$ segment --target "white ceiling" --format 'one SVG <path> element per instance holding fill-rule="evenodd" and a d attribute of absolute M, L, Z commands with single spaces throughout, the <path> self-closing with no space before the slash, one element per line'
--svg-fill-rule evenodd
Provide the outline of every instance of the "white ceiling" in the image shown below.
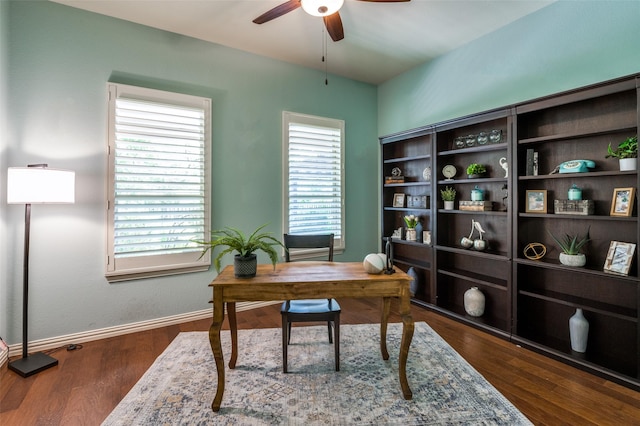
<path fill-rule="evenodd" d="M 338 42 L 332 42 L 325 33 L 322 18 L 309 16 L 301 8 L 261 25 L 253 24 L 253 19 L 287 0 L 51 0 L 58 3 L 176 33 L 319 70 L 325 69 L 322 59 L 323 36 L 327 38 L 327 62 L 328 72 L 368 83 L 379 84 L 407 70 L 463 45 L 550 4 L 556 0 L 414 0 L 403 3 L 381 3 L 347 0 L 340 12 L 346 37 Z"/>

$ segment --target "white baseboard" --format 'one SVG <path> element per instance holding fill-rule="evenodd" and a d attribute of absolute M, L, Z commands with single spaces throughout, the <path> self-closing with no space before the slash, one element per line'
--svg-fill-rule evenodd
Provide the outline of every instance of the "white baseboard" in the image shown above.
<path fill-rule="evenodd" d="M 72 343 L 77 344 L 153 329 L 181 323 L 204 319 L 212 318 L 212 308 L 203 310 L 182 314 L 151 320 L 77 333 L 39 340 L 29 342 L 29 352 L 38 352 L 61 347 Z M 281 301 L 269 301 L 265 302 L 239 302 L 236 306 L 236 311 L 239 312 L 271 305 L 282 303 Z M 22 350 L 22 343 L 9 345 L 8 356 L 6 351 L 0 353 L 0 367 L 3 367 L 9 357 L 21 354 Z"/>

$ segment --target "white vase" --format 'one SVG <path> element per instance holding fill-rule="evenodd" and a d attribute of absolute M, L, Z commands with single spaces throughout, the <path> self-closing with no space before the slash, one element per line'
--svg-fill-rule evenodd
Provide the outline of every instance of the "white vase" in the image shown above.
<path fill-rule="evenodd" d="M 417 237 L 417 233 L 415 228 L 408 228 L 406 231 L 406 240 L 409 241 L 416 241 Z"/>
<path fill-rule="evenodd" d="M 444 201 L 444 209 L 447 210 L 453 210 L 454 208 L 454 201 Z"/>
<path fill-rule="evenodd" d="M 589 324 L 585 317 L 584 317 L 582 309 L 578 308 L 573 316 L 569 320 L 569 326 L 571 346 L 573 351 L 583 353 L 586 351 L 588 336 Z"/>
<path fill-rule="evenodd" d="M 629 171 L 636 170 L 637 168 L 637 158 L 626 158 L 622 159 L 619 159 L 619 165 L 620 171 Z"/>
<path fill-rule="evenodd" d="M 483 293 L 476 287 L 472 287 L 464 293 L 464 307 L 466 312 L 470 315 L 476 317 L 482 316 L 484 312 L 485 306 L 485 297 Z"/>
<path fill-rule="evenodd" d="M 578 267 L 583 267 L 586 263 L 586 256 L 583 254 L 571 255 L 564 253 L 560 253 L 559 258 L 560 263 L 567 266 Z"/>

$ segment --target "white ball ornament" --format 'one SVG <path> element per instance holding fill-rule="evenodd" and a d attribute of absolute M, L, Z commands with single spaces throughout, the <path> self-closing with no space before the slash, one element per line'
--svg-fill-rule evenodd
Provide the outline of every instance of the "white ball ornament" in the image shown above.
<path fill-rule="evenodd" d="M 380 274 L 384 270 L 385 266 L 385 262 L 380 255 L 375 253 L 371 253 L 366 256 L 363 262 L 363 266 L 365 271 L 370 274 Z"/>

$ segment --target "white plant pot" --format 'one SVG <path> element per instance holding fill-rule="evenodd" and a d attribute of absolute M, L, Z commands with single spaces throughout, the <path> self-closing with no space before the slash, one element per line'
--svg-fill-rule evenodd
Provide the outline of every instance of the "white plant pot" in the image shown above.
<path fill-rule="evenodd" d="M 444 201 L 444 209 L 447 210 L 454 210 L 454 201 Z"/>
<path fill-rule="evenodd" d="M 620 171 L 629 171 L 636 170 L 637 168 L 637 158 L 626 158 L 622 159 L 619 159 L 619 165 Z"/>
<path fill-rule="evenodd" d="M 560 253 L 559 258 L 560 263 L 567 266 L 578 267 L 583 267 L 586 263 L 586 256 L 583 254 L 574 255 L 570 255 L 565 253 Z"/>

